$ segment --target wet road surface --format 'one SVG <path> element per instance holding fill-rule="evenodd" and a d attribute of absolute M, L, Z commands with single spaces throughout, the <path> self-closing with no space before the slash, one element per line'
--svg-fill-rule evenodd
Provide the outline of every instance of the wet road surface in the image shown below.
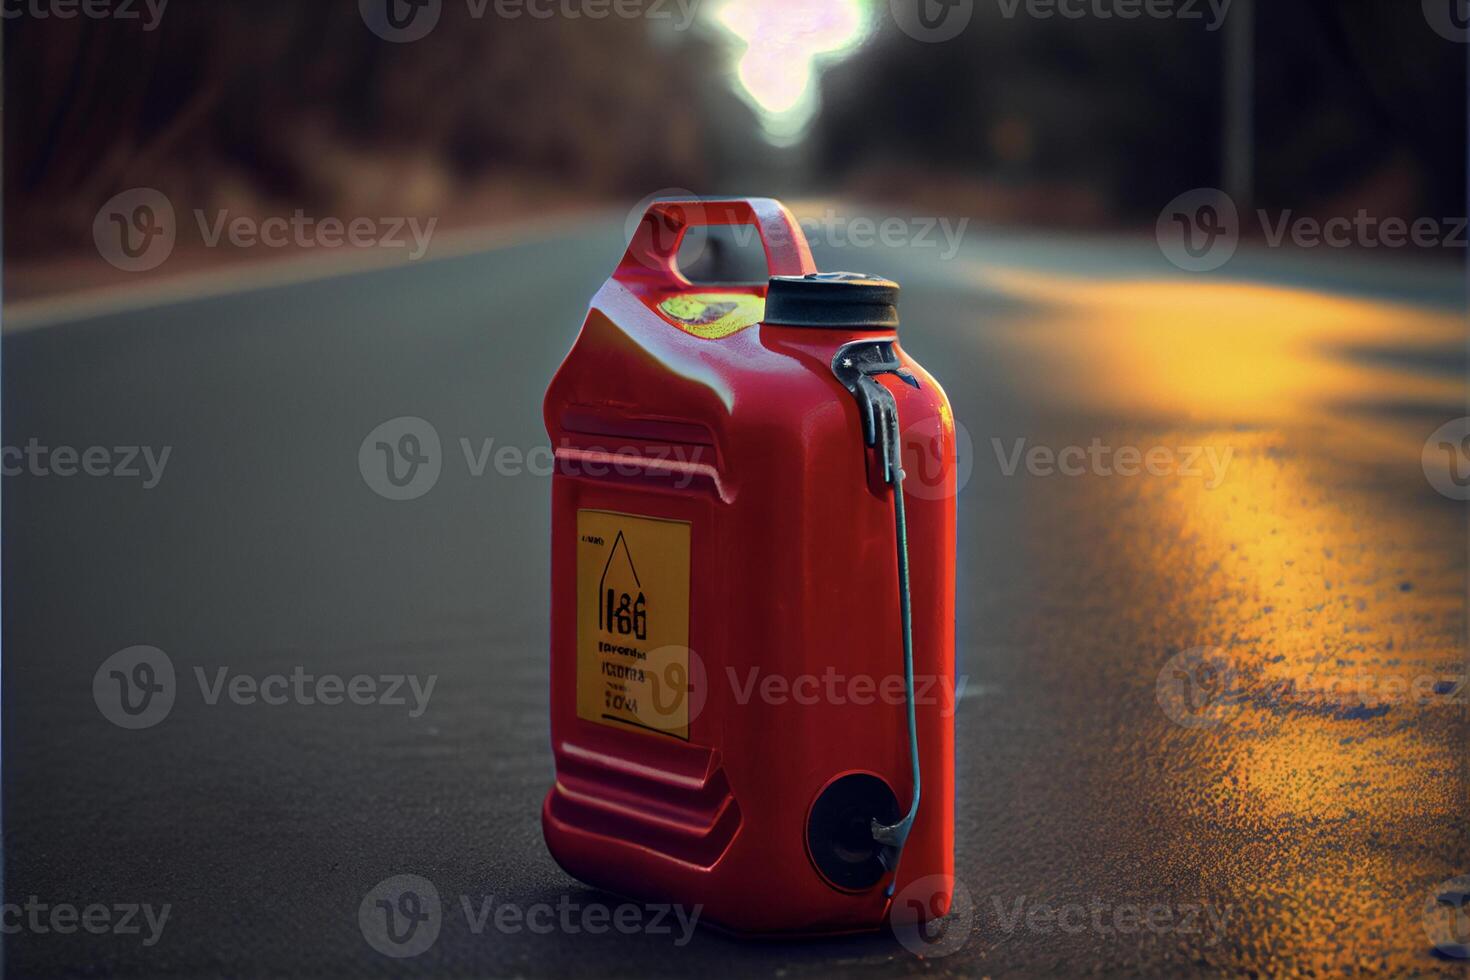
<path fill-rule="evenodd" d="M 903 343 L 944 382 L 968 439 L 960 504 L 958 666 L 968 683 L 958 711 L 957 870 L 969 909 L 923 960 L 887 935 L 828 942 L 752 944 L 709 933 L 592 934 L 585 928 L 473 927 L 485 906 L 618 906 L 563 875 L 542 846 L 538 806 L 550 782 L 546 661 L 548 480 L 541 473 L 540 395 L 621 247 L 621 219 L 588 230 L 463 257 L 17 331 L 4 338 L 4 445 L 136 448 L 136 476 L 9 475 L 4 482 L 4 813 L 6 901 L 169 905 L 158 935 L 24 930 L 6 939 L 10 974 L 273 975 L 706 976 L 1345 973 L 1464 975 L 1466 966 L 1431 952 L 1441 882 L 1470 871 L 1465 675 L 1466 509 L 1432 488 L 1420 461 L 1430 432 L 1465 413 L 1464 298 L 1455 268 L 1244 251 L 1221 273 L 1187 277 L 1146 241 L 973 232 L 952 261 L 926 251 L 815 247 L 820 266 L 884 273 L 903 282 Z M 445 903 L 437 940 L 415 959 L 389 959 L 368 946 L 357 915 L 370 888 L 398 873 L 431 880 Z M 441 438 L 441 475 L 418 500 L 388 501 L 364 482 L 358 448 L 374 426 L 401 415 L 425 418 Z M 137 731 L 111 724 L 94 701 L 93 678 L 109 655 L 137 644 L 162 649 L 178 674 L 177 695 L 163 722 Z M 424 711 L 407 685 L 400 704 L 239 703 L 219 685 L 300 669 L 311 674 L 436 677 Z M 476 473 L 487 440 L 516 452 Z"/>

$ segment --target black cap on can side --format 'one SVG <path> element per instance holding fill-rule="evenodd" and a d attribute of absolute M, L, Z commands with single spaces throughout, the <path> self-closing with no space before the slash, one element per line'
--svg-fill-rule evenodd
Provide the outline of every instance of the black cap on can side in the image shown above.
<path fill-rule="evenodd" d="M 846 330 L 896 330 L 899 324 L 897 305 L 899 285 L 891 280 L 854 272 L 811 273 L 804 276 L 775 276 L 770 278 L 763 322 L 770 325 Z"/>

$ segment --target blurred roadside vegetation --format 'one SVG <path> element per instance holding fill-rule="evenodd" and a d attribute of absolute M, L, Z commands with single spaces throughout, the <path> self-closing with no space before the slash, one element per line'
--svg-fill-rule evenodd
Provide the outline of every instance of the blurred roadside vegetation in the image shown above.
<path fill-rule="evenodd" d="M 1161 207 L 1177 193 L 1199 186 L 1222 186 L 1227 31 L 1208 32 L 1198 21 L 1005 18 L 1000 4 L 979 1 L 966 34 L 946 44 L 916 44 L 896 31 L 882 33 L 862 56 L 827 73 L 817 169 L 890 197 L 909 191 L 1006 220 L 1063 225 L 1131 223 L 1152 225 Z M 1361 206 L 1385 216 L 1464 216 L 1466 211 L 1467 46 L 1447 41 L 1429 28 L 1418 0 L 1278 0 L 1254 4 L 1255 207 L 1328 215 L 1351 214 Z"/>
<path fill-rule="evenodd" d="M 352 0 L 306 3 L 279 0 L 174 0 L 156 31 L 108 21 L 19 18 L 4 21 L 6 257 L 25 259 L 89 248 L 93 216 L 111 195 L 134 186 L 157 187 L 182 207 L 268 215 L 303 207 L 316 214 L 441 215 L 445 224 L 491 221 L 593 203 L 630 203 L 662 187 L 705 193 L 843 194 L 1001 221 L 1067 227 L 1151 226 L 1161 204 L 1185 189 L 1221 183 L 1226 37 L 1194 21 L 1007 18 L 994 0 L 976 0 L 975 18 L 963 36 L 941 44 L 920 44 L 895 29 L 884 0 L 869 3 L 875 32 L 857 52 L 820 75 L 821 108 L 805 141 L 784 149 L 764 142 L 757 113 L 736 95 L 731 45 L 702 8 L 698 29 L 676 33 L 646 19 L 471 19 L 464 3 L 445 2 L 441 25 L 422 42 L 389 45 L 367 31 Z M 1256 5 L 1256 205 L 1313 214 L 1465 215 L 1466 49 L 1430 31 L 1416 0 L 1303 0 Z"/>

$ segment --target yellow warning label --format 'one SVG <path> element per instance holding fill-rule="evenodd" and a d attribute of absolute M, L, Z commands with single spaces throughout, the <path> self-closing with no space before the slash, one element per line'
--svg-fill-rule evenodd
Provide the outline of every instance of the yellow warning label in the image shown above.
<path fill-rule="evenodd" d="M 630 727 L 688 739 L 690 682 L 688 641 L 690 558 L 690 527 L 689 523 L 594 510 L 578 510 L 577 552 L 578 629 L 577 636 L 577 701 L 579 718 L 619 727 Z"/>
<path fill-rule="evenodd" d="M 696 293 L 677 295 L 662 302 L 658 308 L 663 315 L 685 331 L 705 339 L 720 339 L 758 323 L 764 315 L 764 299 L 760 296 L 747 293 Z"/>

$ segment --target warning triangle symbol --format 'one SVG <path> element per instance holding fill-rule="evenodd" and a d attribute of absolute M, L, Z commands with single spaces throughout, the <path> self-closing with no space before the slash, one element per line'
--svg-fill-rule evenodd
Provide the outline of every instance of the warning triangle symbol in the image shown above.
<path fill-rule="evenodd" d="M 620 530 L 613 543 L 611 551 L 599 582 L 598 599 L 598 616 L 599 628 L 610 629 L 612 625 L 606 621 L 608 613 L 606 606 L 602 599 L 610 589 L 632 594 L 641 593 L 641 583 L 624 535 Z"/>

